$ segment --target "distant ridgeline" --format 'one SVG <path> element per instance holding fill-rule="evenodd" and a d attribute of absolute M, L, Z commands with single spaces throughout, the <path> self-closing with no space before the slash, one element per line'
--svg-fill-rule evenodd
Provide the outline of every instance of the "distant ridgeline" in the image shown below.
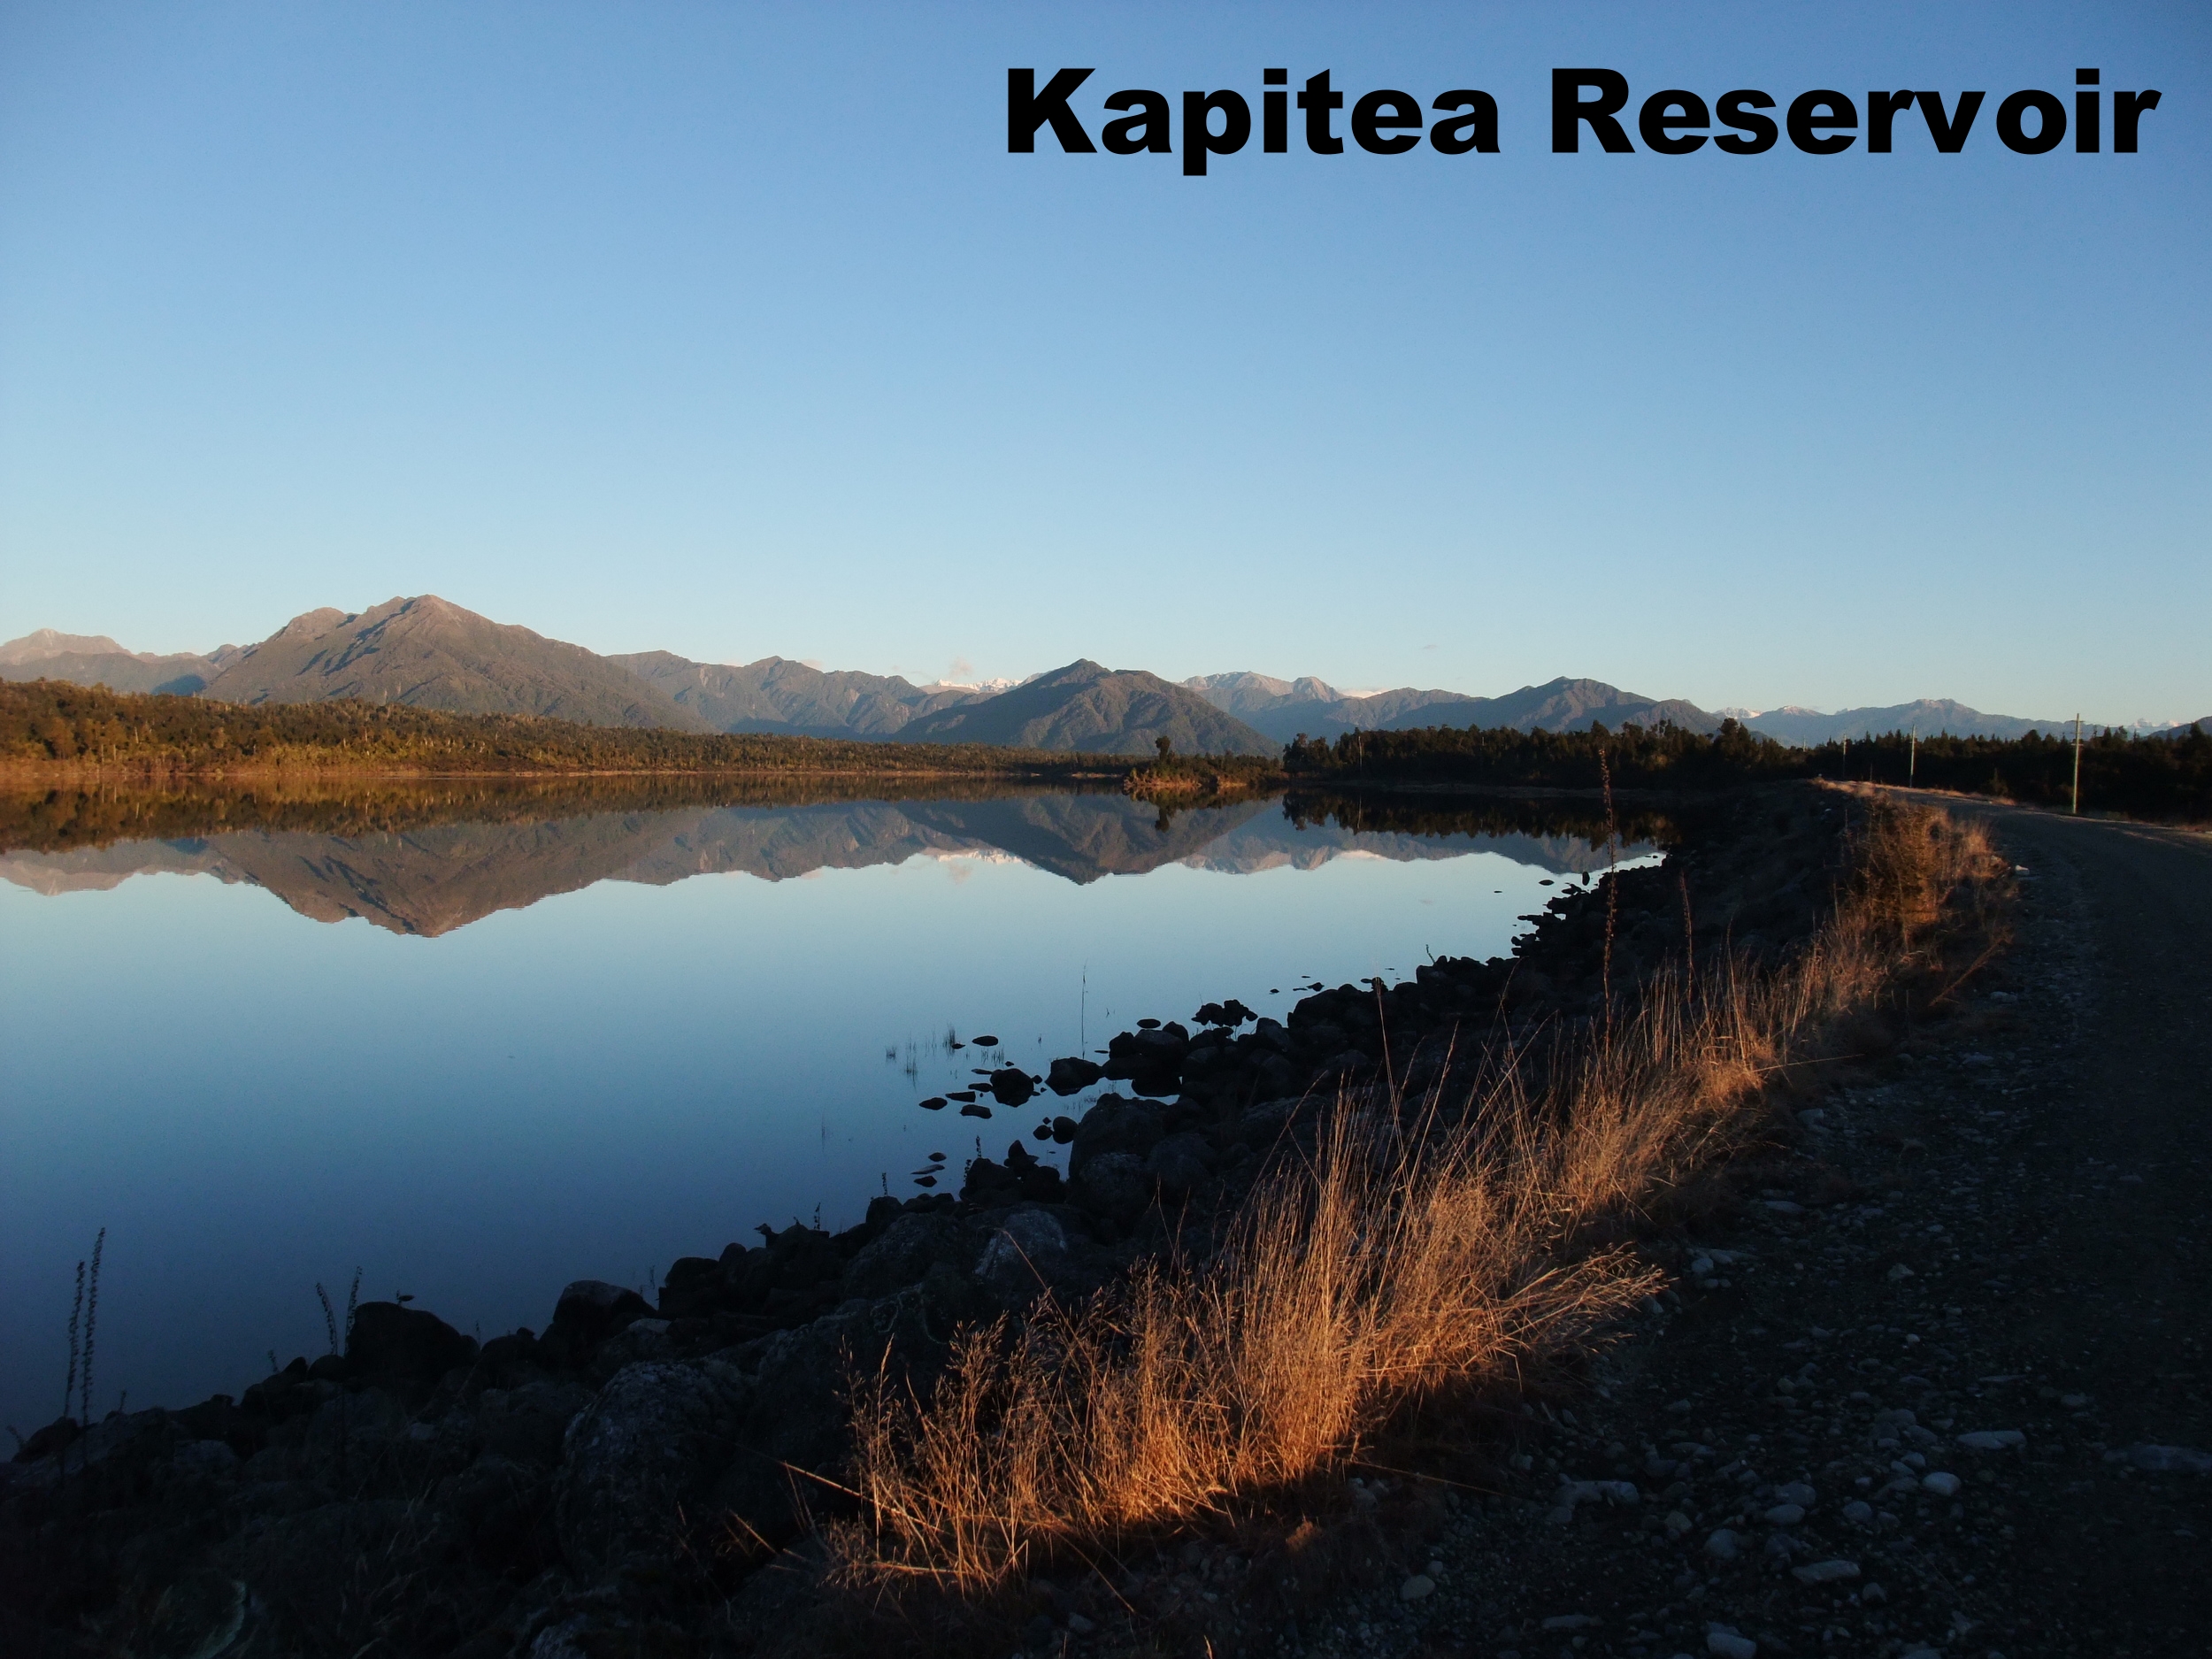
<path fill-rule="evenodd" d="M 1418 781 L 1502 787 L 1574 788 L 1699 789 L 1793 778 L 1818 778 L 1932 787 L 2064 808 L 2070 799 L 2075 755 L 2071 735 L 2033 733 L 2016 738 L 1937 736 L 1916 739 L 1902 733 L 1801 748 L 1784 745 L 1727 719 L 1710 735 L 1665 725 L 1562 732 L 1442 727 L 1345 733 L 1335 741 L 1294 740 L 1285 750 L 1285 769 L 1293 780 L 1335 783 Z M 2085 808 L 2162 818 L 2212 817 L 2212 737 L 2200 723 L 2170 733 L 2136 735 L 2109 730 L 2085 735 L 2080 752 L 2080 799 Z"/>

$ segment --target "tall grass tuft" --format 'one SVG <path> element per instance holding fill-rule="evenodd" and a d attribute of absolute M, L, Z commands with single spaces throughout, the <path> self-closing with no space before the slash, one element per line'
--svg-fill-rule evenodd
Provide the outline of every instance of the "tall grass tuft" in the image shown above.
<path fill-rule="evenodd" d="M 966 1595 L 989 1594 L 1054 1557 L 1086 1556 L 1344 1470 L 1404 1409 L 1440 1392 L 1500 1377 L 1532 1359 L 1581 1345 L 1654 1287 L 1655 1275 L 1614 1242 L 1651 1201 L 1754 1131 L 1758 1101 L 1777 1069 L 1820 1055 L 1839 1019 L 1869 1006 L 1910 970 L 1947 901 L 1994 867 L 1982 832 L 1938 813 L 1876 805 L 1856 842 L 1855 872 L 1829 924 L 1794 962 L 1763 973 L 1731 960 L 1693 977 L 1685 963 L 1662 967 L 1620 1019 L 1536 1076 L 1522 1055 L 1502 1048 L 1474 1056 L 1418 1101 L 1380 1089 L 1336 1097 L 1309 1156 L 1281 1158 L 1206 1260 L 1155 1263 L 1073 1309 L 1045 1301 L 1018 1327 L 1004 1321 L 964 1333 L 926 1399 L 878 1374 L 856 1379 L 854 1486 L 864 1517 L 829 1529 L 833 1577 L 879 1593 L 921 1580 Z"/>
<path fill-rule="evenodd" d="M 104 1226 L 98 1231 L 92 1256 L 85 1303 L 81 1386 L 81 1418 L 88 1429 L 91 1426 L 97 1311 L 101 1271 L 106 1230 Z"/>
<path fill-rule="evenodd" d="M 81 1258 L 75 1267 L 75 1282 L 72 1310 L 67 1326 L 68 1356 L 62 1417 L 65 1421 L 70 1417 L 76 1398 L 81 1359 L 81 1321 L 85 1297 L 86 1263 Z"/>
<path fill-rule="evenodd" d="M 357 1310 L 359 1287 L 363 1270 L 357 1265 L 348 1294 L 342 1331 L 330 1295 L 319 1280 L 313 1286 L 324 1317 L 329 1353 L 334 1356 L 342 1355 L 350 1340 Z"/>

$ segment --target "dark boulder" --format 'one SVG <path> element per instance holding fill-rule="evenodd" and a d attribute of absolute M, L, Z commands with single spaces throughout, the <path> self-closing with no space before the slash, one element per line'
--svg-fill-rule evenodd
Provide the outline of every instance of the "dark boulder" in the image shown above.
<path fill-rule="evenodd" d="M 885 1195 L 879 1195 L 869 1201 L 862 1226 L 840 1237 L 854 1239 L 856 1248 L 872 1240 L 897 1220 L 905 1210 L 899 1200 Z"/>
<path fill-rule="evenodd" d="M 943 1343 L 931 1334 L 932 1320 L 975 1312 L 971 1279 L 941 1263 L 932 1269 L 922 1288 L 870 1304 L 848 1307 L 800 1328 L 774 1333 L 730 1355 L 754 1372 L 749 1406 L 737 1425 L 735 1450 L 713 1491 L 711 1509 L 733 1512 L 747 1530 L 774 1544 L 796 1536 L 810 1511 L 816 1521 L 837 1507 L 834 1487 L 808 1479 L 806 1475 L 840 1476 L 851 1448 L 849 1379 L 854 1373 L 884 1379 L 894 1389 L 921 1385 L 943 1357 Z M 949 1302 L 934 1290 L 945 1281 Z"/>
<path fill-rule="evenodd" d="M 12 1460 L 19 1463 L 31 1463 L 56 1454 L 76 1440 L 83 1432 L 74 1418 L 64 1416 L 37 1430 L 24 1441 Z"/>
<path fill-rule="evenodd" d="M 1035 1093 L 1035 1085 L 1029 1074 L 1016 1067 L 1005 1067 L 990 1072 L 987 1080 L 991 1094 L 1001 1105 L 1018 1106 L 1026 1102 Z"/>
<path fill-rule="evenodd" d="M 1236 1143 L 1261 1152 L 1271 1148 L 1283 1139 L 1299 1102 L 1288 1097 L 1260 1101 L 1244 1110 L 1232 1138 Z"/>
<path fill-rule="evenodd" d="M 563 1554 L 572 1570 L 590 1581 L 605 1576 L 634 1556 L 664 1562 L 681 1555 L 687 1517 L 709 1513 L 706 1499 L 734 1455 L 740 1424 L 755 1395 L 754 1381 L 733 1368 L 710 1360 L 701 1363 L 649 1363 L 631 1364 L 614 1376 L 569 1429 L 555 1505 L 556 1524 Z"/>
<path fill-rule="evenodd" d="M 1019 1307 L 1042 1291 L 1069 1280 L 1078 1263 L 1065 1228 L 1051 1212 L 1033 1205 L 1022 1205 L 1007 1213 L 986 1246 L 975 1268 L 976 1278 L 1003 1305 Z"/>
<path fill-rule="evenodd" d="M 1022 1198 L 1033 1202 L 1058 1202 L 1064 1198 L 1062 1178 L 1056 1168 L 1040 1162 L 1018 1141 L 1009 1145 L 1005 1162 L 1007 1169 L 1014 1175 Z"/>
<path fill-rule="evenodd" d="M 487 1453 L 550 1471 L 560 1460 L 568 1427 L 590 1402 L 594 1392 L 580 1381 L 542 1378 L 503 1392 L 503 1398 L 489 1395 L 480 1397 L 475 1425 Z"/>
<path fill-rule="evenodd" d="M 1146 1174 L 1170 1198 L 1183 1199 L 1202 1186 L 1210 1175 L 1214 1157 L 1213 1149 L 1204 1136 L 1194 1133 L 1180 1133 L 1165 1137 L 1150 1149 L 1145 1163 Z"/>
<path fill-rule="evenodd" d="M 1070 1175 L 1078 1175 L 1089 1159 L 1106 1153 L 1123 1152 L 1133 1154 L 1141 1160 L 1166 1133 L 1164 1116 L 1158 1106 L 1112 1094 L 1102 1095 L 1078 1124 L 1070 1156 Z"/>
<path fill-rule="evenodd" d="M 444 1503 L 457 1519 L 471 1555 L 480 1563 L 495 1571 L 512 1571 L 526 1576 L 551 1553 L 557 1543 L 549 1523 L 550 1486 L 547 1471 L 488 1452 L 455 1475 L 443 1492 Z"/>
<path fill-rule="evenodd" d="M 1110 1041 L 1106 1076 L 1132 1081 L 1142 1093 L 1172 1093 L 1179 1068 L 1189 1045 L 1189 1032 L 1178 1023 L 1171 1023 L 1162 1027 L 1121 1033 Z"/>
<path fill-rule="evenodd" d="M 1105 1068 L 1087 1059 L 1076 1056 L 1064 1056 L 1053 1060 L 1048 1069 L 1047 1085 L 1056 1094 L 1065 1096 L 1078 1093 L 1105 1076 Z"/>
<path fill-rule="evenodd" d="M 672 1322 L 657 1317 L 637 1319 L 602 1344 L 594 1356 L 586 1374 L 594 1381 L 603 1384 L 621 1370 L 635 1363 L 679 1358 Z"/>
<path fill-rule="evenodd" d="M 787 1317 L 819 1299 L 815 1293 L 826 1286 L 832 1294 L 848 1259 L 828 1233 L 796 1224 L 780 1232 L 762 1225 L 766 1248 L 747 1253 L 741 1270 L 726 1266 L 725 1274 L 735 1279 L 734 1300 L 742 1310 L 767 1311 L 772 1317 Z"/>
<path fill-rule="evenodd" d="M 669 1318 L 706 1317 L 713 1313 L 720 1300 L 723 1286 L 722 1263 L 715 1259 L 695 1256 L 679 1258 L 668 1270 L 659 1291 L 659 1313 Z"/>
<path fill-rule="evenodd" d="M 1142 1157 L 1128 1151 L 1110 1151 L 1097 1154 L 1087 1161 L 1071 1180 L 1071 1197 L 1079 1207 L 1097 1215 L 1125 1225 L 1144 1210 L 1150 1199 L 1151 1186 Z"/>
<path fill-rule="evenodd" d="M 941 1213 L 909 1211 L 901 1215 L 876 1239 L 859 1251 L 845 1271 L 841 1286 L 844 1297 L 874 1300 L 920 1282 L 933 1266 L 943 1262 L 964 1271 L 974 1260 L 976 1243 L 953 1217 Z"/>
<path fill-rule="evenodd" d="M 1374 1069 L 1368 1056 L 1356 1049 L 1348 1048 L 1321 1063 L 1313 1074 L 1315 1081 L 1323 1084 L 1357 1082 Z"/>
<path fill-rule="evenodd" d="M 553 1320 L 537 1346 L 544 1362 L 557 1365 L 580 1364 L 601 1343 L 638 1318 L 652 1316 L 653 1307 L 635 1291 L 601 1281 L 580 1280 L 566 1286 L 557 1300 Z"/>
<path fill-rule="evenodd" d="M 1003 1164 L 987 1158 L 975 1160 L 967 1166 L 962 1193 L 964 1201 L 987 1209 L 1020 1202 L 1058 1202 L 1064 1195 L 1059 1171 L 1037 1161 L 1018 1141 L 1010 1145 Z"/>
<path fill-rule="evenodd" d="M 1299 1053 L 1317 1059 L 1339 1053 L 1348 1045 L 1348 1039 L 1342 1026 L 1326 1019 L 1302 1022 L 1296 1018 L 1297 1010 L 1294 1010 L 1291 1034 L 1295 1050 Z"/>
<path fill-rule="evenodd" d="M 347 1371 L 411 1400 L 426 1394 L 448 1371 L 471 1363 L 477 1356 L 478 1344 L 429 1312 L 390 1302 L 369 1302 L 357 1307 L 349 1332 L 345 1358 Z"/>

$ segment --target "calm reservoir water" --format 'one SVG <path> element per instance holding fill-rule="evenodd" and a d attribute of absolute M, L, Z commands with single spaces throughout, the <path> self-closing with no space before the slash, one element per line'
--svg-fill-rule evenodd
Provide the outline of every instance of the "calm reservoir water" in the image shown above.
<path fill-rule="evenodd" d="M 1114 795 L 1036 794 L 988 798 L 466 814 L 398 812 L 392 829 L 303 823 L 0 856 L 0 1417 L 27 1432 L 60 1409 L 73 1268 L 105 1225 L 95 1407 L 187 1403 L 325 1347 L 316 1281 L 340 1297 L 358 1264 L 364 1298 L 404 1294 L 480 1336 L 546 1321 L 561 1285 L 588 1276 L 645 1286 L 677 1256 L 714 1253 L 761 1222 L 849 1225 L 879 1192 L 910 1196 L 932 1150 L 960 1162 L 1029 1139 L 1038 1118 L 1083 1107 L 1046 1093 L 985 1123 L 916 1107 L 998 1063 L 1042 1073 L 1054 1056 L 1095 1050 L 1141 1016 L 1187 1020 L 1201 1002 L 1234 996 L 1278 1018 L 1312 984 L 1409 976 L 1428 954 L 1501 954 L 1555 883 L 1606 864 L 1589 840 L 1430 808 L 1412 830 L 1297 822 L 1274 800 L 1172 815 Z"/>

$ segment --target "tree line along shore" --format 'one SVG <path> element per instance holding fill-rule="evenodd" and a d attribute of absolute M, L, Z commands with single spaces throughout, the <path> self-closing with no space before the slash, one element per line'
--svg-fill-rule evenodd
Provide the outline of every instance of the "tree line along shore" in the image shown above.
<path fill-rule="evenodd" d="M 1277 756 L 1179 755 L 1166 742 L 1148 759 L 984 744 L 926 745 L 765 733 L 699 734 L 654 728 L 584 725 L 541 716 L 464 713 L 349 700 L 247 705 L 40 680 L 0 684 L 0 770 L 29 785 L 62 774 L 349 772 L 428 776 L 627 774 L 1000 780 L 1078 786 L 1118 785 L 1133 795 L 1169 801 L 1290 787 L 1420 787 L 1694 792 L 1807 778 L 1924 787 L 2062 808 L 2193 822 L 2212 818 L 2212 735 L 2195 726 L 2174 734 L 2031 733 L 2016 739 L 1899 733 L 1804 747 L 1785 745 L 1729 719 L 1709 735 L 1667 724 L 1563 731 L 1445 727 L 1348 733 L 1332 741 L 1299 736 Z"/>
<path fill-rule="evenodd" d="M 1129 769 L 1125 758 L 978 745 L 907 745 L 779 734 L 701 734 L 656 728 L 586 725 L 541 716 L 458 713 L 408 705 L 338 699 L 296 703 L 236 704 L 164 694 L 119 694 L 65 682 L 39 680 L 0 685 L 0 766 L 188 772 L 286 771 L 442 774 L 616 773 L 856 774 L 926 777 L 949 775 L 1064 780 L 1119 776 Z"/>

